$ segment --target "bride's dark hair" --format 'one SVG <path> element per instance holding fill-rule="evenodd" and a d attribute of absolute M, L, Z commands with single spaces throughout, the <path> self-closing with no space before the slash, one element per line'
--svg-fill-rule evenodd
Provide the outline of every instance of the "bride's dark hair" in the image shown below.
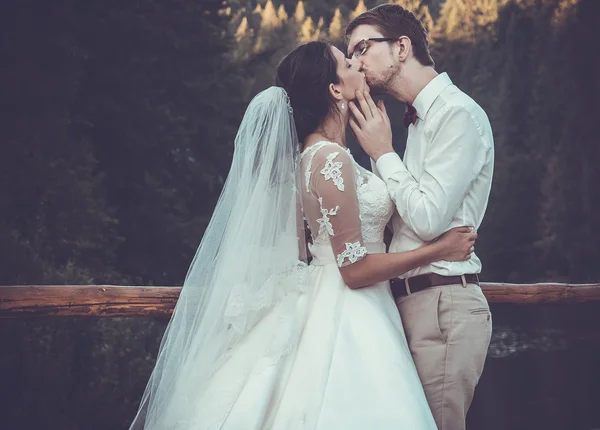
<path fill-rule="evenodd" d="M 275 84 L 285 89 L 289 97 L 293 110 L 294 119 L 299 140 L 303 142 L 309 134 L 315 131 L 322 123 L 329 113 L 339 111 L 329 92 L 329 84 L 336 84 L 340 82 L 337 72 L 337 63 L 332 51 L 332 44 L 326 41 L 314 41 L 302 45 L 292 51 L 282 60 L 277 69 Z"/>

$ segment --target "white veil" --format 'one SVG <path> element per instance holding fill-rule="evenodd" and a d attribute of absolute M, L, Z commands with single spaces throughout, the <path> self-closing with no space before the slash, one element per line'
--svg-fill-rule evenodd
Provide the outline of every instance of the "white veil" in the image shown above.
<path fill-rule="evenodd" d="M 192 410 L 214 372 L 227 360 L 227 354 L 274 306 L 295 291 L 302 291 L 306 283 L 306 253 L 304 243 L 304 226 L 298 193 L 300 149 L 287 93 L 281 87 L 271 87 L 257 95 L 248 106 L 236 137 L 232 166 L 211 220 L 189 269 L 180 297 L 162 340 L 155 367 L 142 398 L 139 410 L 130 428 L 135 430 L 175 428 L 175 423 L 184 421 L 195 414 L 195 419 L 203 420 Z M 283 347 L 282 351 L 272 351 L 274 355 L 287 353 Z"/>

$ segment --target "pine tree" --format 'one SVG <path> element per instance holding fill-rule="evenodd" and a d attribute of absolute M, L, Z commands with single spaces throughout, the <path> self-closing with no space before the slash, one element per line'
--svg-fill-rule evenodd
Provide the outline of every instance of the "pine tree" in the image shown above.
<path fill-rule="evenodd" d="M 463 0 L 446 0 L 443 4 L 438 22 L 437 27 L 441 34 L 449 40 L 466 37 L 462 28 L 469 19 L 470 12 L 467 6 Z"/>
<path fill-rule="evenodd" d="M 423 5 L 422 4 L 422 0 L 392 0 L 394 4 L 395 3 L 412 12 L 416 15 L 417 13 Z"/>
<path fill-rule="evenodd" d="M 442 33 L 444 37 L 451 39 L 472 40 L 483 30 L 490 30 L 494 25 L 498 18 L 498 13 L 501 5 L 499 0 L 446 0 L 442 7 L 440 17 L 438 21 L 438 30 Z"/>
<path fill-rule="evenodd" d="M 397 4 L 410 11 L 420 20 L 427 31 L 431 31 L 434 26 L 434 21 L 430 13 L 429 8 L 427 4 L 423 4 L 422 0 L 390 0 L 389 3 Z"/>
<path fill-rule="evenodd" d="M 260 25 L 258 35 L 253 50 L 254 53 L 262 53 L 272 51 L 275 47 L 279 45 L 279 30 L 282 25 L 282 23 L 273 4 L 272 0 L 268 0 L 264 7 L 260 17 Z"/>
<path fill-rule="evenodd" d="M 306 18 L 306 14 L 303 1 L 299 0 L 296 7 L 294 15 L 294 18 L 297 24 L 302 25 Z"/>
<path fill-rule="evenodd" d="M 268 0 L 262 12 L 261 17 L 261 30 L 268 30 L 280 27 L 281 25 L 281 21 L 278 16 L 277 12 L 273 4 L 272 0 Z"/>
<path fill-rule="evenodd" d="M 247 17 L 244 16 L 237 29 L 235 33 L 235 37 L 238 42 L 240 41 L 248 35 L 248 21 Z"/>
<path fill-rule="evenodd" d="M 311 17 L 309 15 L 306 19 L 302 25 L 300 31 L 299 39 L 301 43 L 306 43 L 310 41 L 314 40 L 315 32 L 315 28 L 314 23 Z"/>
<path fill-rule="evenodd" d="M 339 7 L 335 9 L 334 15 L 330 23 L 328 32 L 330 37 L 335 40 L 341 40 L 343 36 L 344 27 L 341 12 Z"/>
<path fill-rule="evenodd" d="M 359 0 L 359 1 L 355 9 L 351 12 L 350 16 L 350 20 L 351 20 L 363 13 L 367 11 L 367 9 L 365 5 L 364 0 Z"/>
<path fill-rule="evenodd" d="M 435 23 L 430 11 L 429 7 L 427 5 L 423 5 L 419 10 L 417 16 L 416 14 L 417 17 L 422 23 L 424 27 L 427 31 L 429 34 L 434 29 L 435 25 Z"/>
<path fill-rule="evenodd" d="M 320 17 L 316 26 L 316 27 L 313 38 L 314 40 L 318 40 L 320 38 L 322 30 L 323 30 L 324 26 L 324 18 L 322 17 Z"/>
<path fill-rule="evenodd" d="M 277 15 L 280 21 L 285 24 L 286 23 L 288 19 L 288 15 L 283 4 L 281 4 L 278 9 Z"/>

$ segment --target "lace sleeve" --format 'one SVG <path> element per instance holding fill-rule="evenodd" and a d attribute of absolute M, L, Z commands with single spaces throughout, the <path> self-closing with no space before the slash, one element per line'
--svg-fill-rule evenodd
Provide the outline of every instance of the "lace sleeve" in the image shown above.
<path fill-rule="evenodd" d="M 367 253 L 362 237 L 359 207 L 356 186 L 354 162 L 349 154 L 342 148 L 334 144 L 323 147 L 315 154 L 311 164 L 310 190 L 312 195 L 319 201 L 320 216 L 312 225 L 318 225 L 319 231 L 318 235 L 328 233 L 338 266 L 342 267 L 356 262 L 365 257 Z"/>

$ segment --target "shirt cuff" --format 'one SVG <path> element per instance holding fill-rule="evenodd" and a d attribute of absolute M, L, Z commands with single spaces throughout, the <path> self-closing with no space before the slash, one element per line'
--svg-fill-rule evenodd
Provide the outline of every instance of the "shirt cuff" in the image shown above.
<path fill-rule="evenodd" d="M 379 157 L 375 164 L 380 176 L 387 184 L 390 178 L 391 178 L 398 173 L 409 173 L 399 155 L 395 152 L 391 152 L 383 155 Z"/>

